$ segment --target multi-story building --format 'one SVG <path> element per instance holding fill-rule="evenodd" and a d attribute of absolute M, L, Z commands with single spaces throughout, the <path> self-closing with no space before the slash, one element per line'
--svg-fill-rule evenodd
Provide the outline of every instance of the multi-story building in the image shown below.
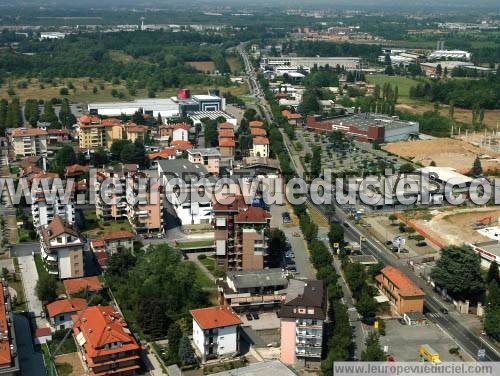
<path fill-rule="evenodd" d="M 60 279 L 73 278 L 79 278 L 84 276 L 84 268 L 83 253 L 85 244 L 77 229 L 65 222 L 60 217 L 56 216 L 48 225 L 41 227 L 41 235 L 40 239 L 42 259 L 48 272 Z"/>
<path fill-rule="evenodd" d="M 36 128 L 14 128 L 10 134 L 10 142 L 14 153 L 17 157 L 40 156 L 47 156 L 47 137 L 48 139 L 47 131 Z"/>
<path fill-rule="evenodd" d="M 255 207 L 249 207 L 244 201 L 243 196 L 238 196 L 229 200 L 227 204 L 218 202 L 214 206 L 214 234 L 216 249 L 217 266 L 229 271 L 254 270 L 259 270 L 264 269 L 267 259 L 268 239 L 265 234 L 269 226 L 270 214 L 261 208 Z"/>
<path fill-rule="evenodd" d="M 320 361 L 322 355 L 323 333 L 323 325 L 326 318 L 327 304 L 326 294 L 322 281 L 310 280 L 305 283 L 303 290 L 296 295 L 289 293 L 280 310 L 281 344 L 281 355 L 280 359 L 283 363 L 291 365 L 301 360 L 305 363 L 308 361 Z"/>
<path fill-rule="evenodd" d="M 114 166 L 110 166 L 102 170 L 98 170 L 95 185 L 95 191 L 96 213 L 97 217 L 105 221 L 112 220 L 127 219 L 126 182 L 127 178 L 131 178 L 138 173 L 138 166 L 132 164 L 120 165 Z"/>
<path fill-rule="evenodd" d="M 239 327 L 242 322 L 236 313 L 229 306 L 219 306 L 193 310 L 192 309 L 191 314 L 193 318 L 193 341 L 197 354 L 201 357 L 202 362 L 219 357 L 229 357 L 233 356 L 239 352 Z"/>
<path fill-rule="evenodd" d="M 199 148 L 195 149 L 188 150 L 188 159 L 191 163 L 198 164 L 205 166 L 208 172 L 215 175 L 219 175 L 219 167 L 221 156 L 221 154 L 219 150 L 215 148 Z"/>
<path fill-rule="evenodd" d="M 52 198 L 47 198 L 43 192 L 42 187 L 37 188 L 39 189 L 33 189 L 32 198 L 31 210 L 33 221 L 33 226 L 37 229 L 48 224 L 57 216 L 58 216 L 66 222 L 72 225 L 75 221 L 75 208 L 71 199 L 65 200 L 65 198 L 58 195 L 56 195 Z"/>
<path fill-rule="evenodd" d="M 253 138 L 252 155 L 253 156 L 258 157 L 262 157 L 266 158 L 269 157 L 269 140 L 267 137 L 257 136 Z"/>
<path fill-rule="evenodd" d="M 127 198 L 127 218 L 136 233 L 162 232 L 163 228 L 163 209 L 162 198 L 163 196 L 160 191 L 160 184 L 156 183 L 152 184 L 148 181 L 145 186 L 144 191 L 141 190 L 137 182 L 134 182 L 133 190 L 129 192 L 129 196 Z"/>
<path fill-rule="evenodd" d="M 267 66 L 294 66 L 308 68 L 328 66 L 333 67 L 339 66 L 343 67 L 347 70 L 357 70 L 361 68 L 361 59 L 357 57 L 300 57 L 283 56 L 279 57 L 264 57 L 261 62 L 261 67 L 264 68 Z"/>
<path fill-rule="evenodd" d="M 189 132 L 191 128 L 192 127 L 188 124 L 182 123 L 179 124 L 175 124 L 173 128 L 172 135 L 172 141 L 189 141 Z"/>
<path fill-rule="evenodd" d="M 143 349 L 129 329 L 126 322 L 117 309 L 111 306 L 95 306 L 86 308 L 79 316 L 75 314 L 72 318 L 73 322 L 73 335 L 83 362 L 86 374 L 93 376 L 118 375 L 135 375 L 140 367 L 140 357 Z"/>
<path fill-rule="evenodd" d="M 73 325 L 72 316 L 79 312 L 87 307 L 87 301 L 82 298 L 70 298 L 68 299 L 64 299 L 56 300 L 46 305 L 46 309 L 49 317 L 51 326 L 56 330 L 70 329 Z"/>
<path fill-rule="evenodd" d="M 0 308 L 0 328 L 1 332 L 0 343 L 0 375 L 5 376 L 13 376 L 18 375 L 20 370 L 19 359 L 17 349 L 16 334 L 14 328 L 14 322 L 8 286 L 6 282 L 0 282 Z"/>
<path fill-rule="evenodd" d="M 236 144 L 234 139 L 230 138 L 219 138 L 218 142 L 219 146 L 219 149 L 222 157 L 234 157 L 235 153 L 235 148 Z"/>
<path fill-rule="evenodd" d="M 224 280 L 218 280 L 219 300 L 220 304 L 227 305 L 238 312 L 253 310 L 271 309 L 280 306 L 282 301 L 286 298 L 286 290 L 288 286 L 288 282 L 287 275 L 279 268 L 274 269 L 269 269 L 250 271 L 228 271 Z"/>
<path fill-rule="evenodd" d="M 391 266 L 388 266 L 381 270 L 380 274 L 375 277 L 376 284 L 381 293 L 388 298 L 392 309 L 396 313 L 402 315 L 411 312 L 416 312 L 423 313 L 424 299 L 425 293 L 419 288 L 407 277 L 399 270 Z"/>
<path fill-rule="evenodd" d="M 92 241 L 91 244 L 93 251 L 103 251 L 111 255 L 121 251 L 129 250 L 132 251 L 133 247 L 135 235 L 132 232 L 120 230 L 107 233 L 103 235 L 99 238 Z"/>

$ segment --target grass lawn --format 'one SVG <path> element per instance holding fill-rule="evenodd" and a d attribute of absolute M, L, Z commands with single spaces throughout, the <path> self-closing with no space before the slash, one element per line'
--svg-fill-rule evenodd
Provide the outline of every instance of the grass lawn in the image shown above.
<path fill-rule="evenodd" d="M 110 221 L 104 222 L 97 218 L 95 211 L 90 210 L 88 211 L 84 211 L 85 226 L 82 232 L 84 236 L 89 237 L 97 237 L 102 235 L 105 233 L 121 230 L 133 232 L 132 227 L 127 220 L 114 221 Z"/>
<path fill-rule="evenodd" d="M 14 258 L 15 275 L 10 275 L 9 280 L 9 286 L 15 290 L 17 294 L 17 298 L 12 302 L 14 311 L 18 312 L 22 312 L 27 311 L 27 307 L 21 275 L 17 258 Z"/>
<path fill-rule="evenodd" d="M 398 87 L 399 98 L 406 100 L 410 99 L 409 98 L 409 92 L 411 87 L 416 85 L 420 82 L 412 78 L 395 76 L 377 75 L 367 75 L 367 79 L 370 84 L 380 85 L 381 87 L 386 83 L 390 83 L 393 87 L 396 86 Z"/>
<path fill-rule="evenodd" d="M 186 242 L 178 243 L 178 247 L 181 249 L 185 249 L 203 247 L 207 247 L 212 246 L 214 245 L 214 241 L 210 239 L 206 240 L 202 240 L 198 241 Z"/>
<path fill-rule="evenodd" d="M 198 259 L 213 276 L 217 278 L 223 277 L 225 274 L 223 271 L 216 267 L 216 265 L 214 257 L 202 257 L 205 255 L 201 255 L 197 257 L 199 258 Z"/>
<path fill-rule="evenodd" d="M 242 63 L 239 57 L 237 56 L 229 56 L 226 60 L 231 70 L 231 73 L 234 74 L 240 74 L 242 71 Z"/>
<path fill-rule="evenodd" d="M 56 355 L 60 355 L 64 354 L 73 353 L 77 351 L 75 340 L 74 340 L 72 335 L 70 334 L 63 343 Z M 50 353 L 54 354 L 55 351 L 63 339 L 65 334 L 66 334 L 67 330 L 59 330 L 54 332 L 52 336 L 53 340 L 48 343 L 48 348 L 49 346 Z"/>
<path fill-rule="evenodd" d="M 201 287 L 209 289 L 215 289 L 215 283 L 211 280 L 208 277 L 200 268 L 196 263 L 192 262 L 189 262 L 194 265 L 196 270 L 196 280 Z"/>

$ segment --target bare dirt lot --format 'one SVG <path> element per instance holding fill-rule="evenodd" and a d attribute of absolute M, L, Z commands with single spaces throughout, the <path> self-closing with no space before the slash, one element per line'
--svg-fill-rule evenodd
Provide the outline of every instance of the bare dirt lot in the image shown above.
<path fill-rule="evenodd" d="M 213 61 L 190 61 L 192 62 L 187 62 L 185 63 L 191 66 L 197 70 L 204 73 L 208 72 L 212 73 L 215 69 L 215 65 Z"/>
<path fill-rule="evenodd" d="M 427 111 L 433 111 L 434 105 L 431 103 L 420 103 L 402 103 L 396 105 L 397 109 L 411 112 L 420 114 Z M 484 124 L 492 129 L 496 127 L 497 123 L 500 122 L 500 110 L 486 110 L 484 118 Z M 455 121 L 470 124 L 472 123 L 472 111 L 467 109 L 459 108 L 455 108 L 454 113 L 454 117 Z M 448 116 L 449 110 L 447 105 L 441 105 L 440 114 L 446 117 Z"/>
<path fill-rule="evenodd" d="M 487 226 L 493 226 L 498 225 L 498 219 L 500 216 L 500 209 L 495 209 L 491 207 L 480 207 L 476 208 L 454 209 L 450 208 L 438 210 L 431 210 L 427 212 L 420 213 L 421 215 L 410 216 L 411 221 L 430 235 L 440 241 L 444 246 L 449 245 L 460 245 L 464 243 L 470 243 L 483 242 L 492 240 L 479 234 L 473 226 L 479 219 L 485 219 L 484 224 Z"/>
<path fill-rule="evenodd" d="M 58 375 L 76 376 L 80 376 L 85 374 L 81 361 L 77 352 L 56 356 L 56 364 L 58 367 Z"/>
<path fill-rule="evenodd" d="M 414 162 L 418 162 L 425 166 L 429 165 L 433 160 L 438 166 L 455 168 L 459 173 L 468 173 L 471 169 L 476 156 L 484 156 L 486 155 L 492 158 L 480 160 L 484 171 L 495 171 L 500 169 L 500 162 L 496 159 L 500 154 L 489 149 L 476 146 L 462 140 L 447 138 L 439 138 L 439 139 L 407 141 L 392 143 L 383 146 L 384 150 L 405 158 L 413 159 Z"/>

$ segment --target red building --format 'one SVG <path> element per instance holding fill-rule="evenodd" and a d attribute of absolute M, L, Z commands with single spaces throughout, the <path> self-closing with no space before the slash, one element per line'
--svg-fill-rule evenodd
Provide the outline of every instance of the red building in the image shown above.
<path fill-rule="evenodd" d="M 117 375 L 135 375 L 137 370 L 139 369 L 140 353 L 143 349 L 129 330 L 123 317 L 112 306 L 94 306 L 88 308 L 79 315 L 72 316 L 73 324 L 73 333 L 79 351 L 82 357 L 87 374 L 94 376 Z"/>

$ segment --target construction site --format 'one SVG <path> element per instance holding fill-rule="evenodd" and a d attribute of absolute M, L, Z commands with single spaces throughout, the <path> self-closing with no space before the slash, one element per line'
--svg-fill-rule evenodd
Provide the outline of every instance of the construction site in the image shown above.
<path fill-rule="evenodd" d="M 465 208 L 453 208 L 450 207 L 446 208 L 411 212 L 405 215 L 407 219 L 417 231 L 422 231 L 431 239 L 441 246 L 456 245 L 460 245 L 466 243 L 478 243 L 487 241 L 500 239 L 500 229 L 498 220 L 500 216 L 500 209 L 496 209 L 491 207 Z"/>
<path fill-rule="evenodd" d="M 440 167 L 451 167 L 461 173 L 466 174 L 470 171 L 476 157 L 480 157 L 482 167 L 484 172 L 494 174 L 500 171 L 500 137 L 494 137 L 490 134 L 480 133 L 467 133 L 459 136 L 457 135 L 453 138 L 437 138 L 425 140 L 406 141 L 391 143 L 383 146 L 382 149 L 386 151 L 424 166 L 428 166 L 433 162 Z"/>

